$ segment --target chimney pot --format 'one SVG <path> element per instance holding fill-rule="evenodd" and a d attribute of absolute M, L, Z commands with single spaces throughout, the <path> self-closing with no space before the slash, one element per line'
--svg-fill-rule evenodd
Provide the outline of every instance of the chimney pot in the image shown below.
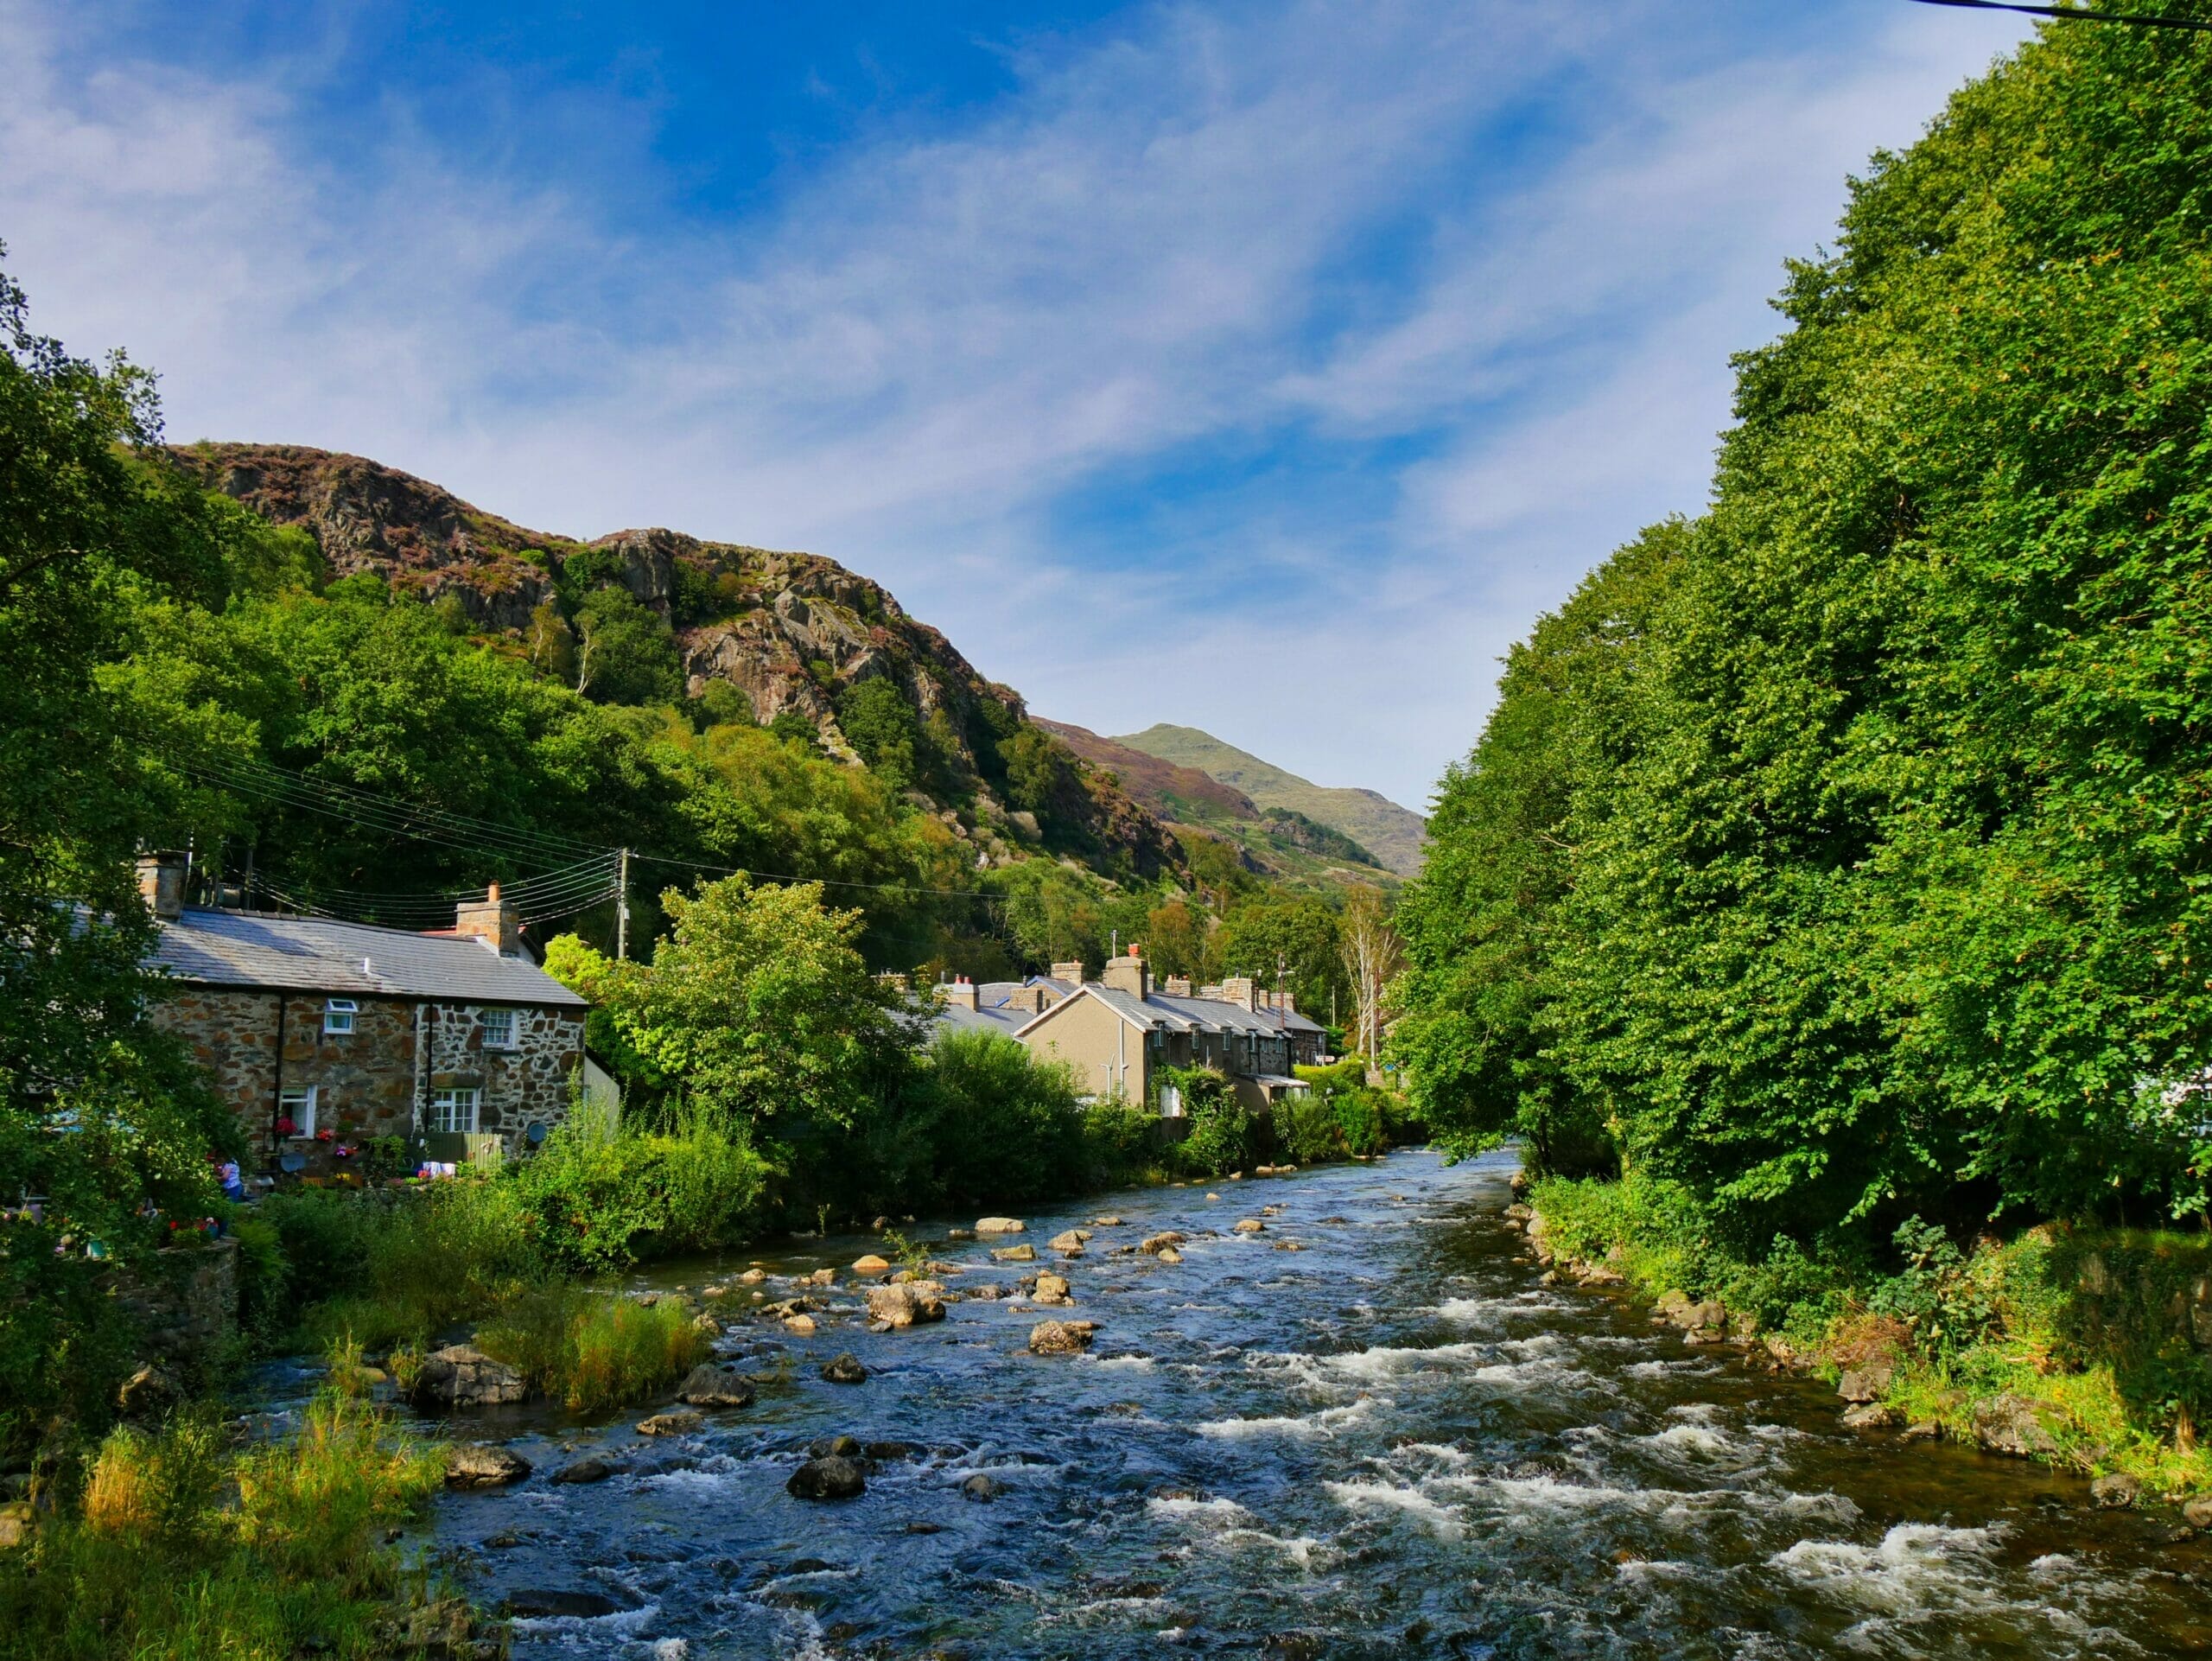
<path fill-rule="evenodd" d="M 503 956 L 512 955 L 519 950 L 521 932 L 514 906 L 501 897 L 498 883 L 490 884 L 483 901 L 464 901 L 456 907 L 455 932 L 458 936 L 479 939 L 486 947 Z"/>

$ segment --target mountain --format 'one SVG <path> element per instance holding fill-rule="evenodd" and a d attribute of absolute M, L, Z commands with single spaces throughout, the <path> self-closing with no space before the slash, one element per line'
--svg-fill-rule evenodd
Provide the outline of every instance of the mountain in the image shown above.
<path fill-rule="evenodd" d="M 1423 817 L 1369 789 L 1320 786 L 1195 729 L 1160 722 L 1141 733 L 1112 738 L 1107 741 L 1177 767 L 1200 772 L 1218 783 L 1241 792 L 1261 808 L 1287 810 L 1343 835 L 1371 852 L 1380 864 L 1402 876 L 1417 875 L 1422 862 L 1427 823 Z"/>
<path fill-rule="evenodd" d="M 271 522 L 306 531 L 334 579 L 368 574 L 455 612 L 456 626 L 504 640 L 537 663 L 569 662 L 580 680 L 593 670 L 593 652 L 632 652 L 631 682 L 664 669 L 655 698 L 683 697 L 721 719 L 743 719 L 812 740 L 830 754 L 888 772 L 977 842 L 979 863 L 1007 863 L 1035 850 L 1074 856 L 1108 874 L 1147 878 L 1183 867 L 1181 844 L 1160 818 L 1030 719 L 1020 693 L 983 678 L 939 631 L 910 616 L 882 587 L 821 556 L 711 542 L 665 529 L 626 530 L 586 542 L 526 528 L 470 505 L 438 486 L 361 457 L 284 444 L 198 443 L 171 451 L 185 471 Z"/>

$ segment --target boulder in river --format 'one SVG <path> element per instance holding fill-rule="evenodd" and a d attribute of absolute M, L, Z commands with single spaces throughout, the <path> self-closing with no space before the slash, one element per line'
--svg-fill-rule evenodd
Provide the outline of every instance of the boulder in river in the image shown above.
<path fill-rule="evenodd" d="M 978 1236 L 1014 1234 L 1025 1231 L 1026 1225 L 1021 1219 L 1001 1217 L 987 1217 L 979 1219 L 975 1227 L 975 1233 Z"/>
<path fill-rule="evenodd" d="M 1027 1346 L 1033 1352 L 1041 1355 L 1063 1355 L 1081 1353 L 1090 1347 L 1096 1324 L 1087 1321 L 1046 1321 L 1033 1327 Z"/>
<path fill-rule="evenodd" d="M 751 1286 L 756 1286 L 764 1282 L 766 1278 L 766 1270 L 757 1268 L 750 1268 L 734 1277 L 735 1283 Z"/>
<path fill-rule="evenodd" d="M 744 1378 L 731 1370 L 710 1365 L 697 1365 L 685 1378 L 677 1393 L 678 1400 L 694 1408 L 733 1409 L 749 1406 L 754 1399 L 754 1390 Z"/>
<path fill-rule="evenodd" d="M 965 1499 L 974 1502 L 989 1503 L 1004 1492 L 1004 1485 L 996 1478 L 986 1473 L 976 1473 L 968 1477 L 961 1485 L 961 1492 Z"/>
<path fill-rule="evenodd" d="M 687 1410 L 675 1410 L 651 1416 L 639 1422 L 635 1428 L 639 1434 L 650 1436 L 674 1435 L 690 1434 L 703 1429 L 705 1421 L 701 1412 Z"/>
<path fill-rule="evenodd" d="M 549 1480 L 556 1484 L 578 1485 L 597 1483 L 620 1473 L 626 1468 L 622 1463 L 594 1456 L 588 1456 L 574 1461 L 553 1473 Z"/>
<path fill-rule="evenodd" d="M 503 1486 L 528 1478 L 533 1467 L 528 1461 L 507 1448 L 491 1444 L 465 1443 L 448 1447 L 446 1455 L 445 1480 L 450 1487 L 472 1489 Z"/>
<path fill-rule="evenodd" d="M 861 1443 L 849 1434 L 836 1434 L 816 1438 L 807 1446 L 810 1457 L 817 1459 L 839 1457 L 857 1461 L 862 1457 L 865 1451 Z"/>
<path fill-rule="evenodd" d="M 2133 1508 L 2140 1498 L 2140 1486 L 2136 1478 L 2125 1473 L 2113 1473 L 2096 1479 L 2091 1485 L 2092 1498 L 2100 1509 L 2114 1510 Z"/>
<path fill-rule="evenodd" d="M 802 1313 L 787 1315 L 784 1320 L 785 1327 L 791 1333 L 801 1336 L 810 1335 L 817 1331 L 817 1324 L 811 1315 Z"/>
<path fill-rule="evenodd" d="M 819 1374 L 825 1381 L 842 1384 L 856 1384 L 865 1382 L 869 1374 L 863 1365 L 851 1352 L 842 1352 L 823 1365 Z"/>
<path fill-rule="evenodd" d="M 875 1275 L 887 1273 L 893 1268 L 889 1262 L 879 1255 L 869 1253 L 860 1257 L 851 1265 L 853 1272 L 858 1275 Z"/>
<path fill-rule="evenodd" d="M 1033 1292 L 1034 1301 L 1042 1305 L 1063 1305 L 1071 1301 L 1071 1287 L 1068 1280 L 1058 1275 L 1046 1273 L 1038 1276 Z"/>
<path fill-rule="evenodd" d="M 1265 1231 L 1265 1224 L 1258 1218 L 1244 1218 L 1233 1224 L 1230 1232 L 1237 1234 L 1252 1235 Z"/>
<path fill-rule="evenodd" d="M 1118 1215 L 1103 1215 L 1092 1219 L 1093 1227 L 1117 1227 L 1122 1225 L 1122 1220 Z"/>
<path fill-rule="evenodd" d="M 1847 1402 L 1862 1403 L 1878 1401 L 1887 1393 L 1894 1376 L 1895 1362 L 1885 1357 L 1844 1372 L 1839 1383 L 1838 1392 Z"/>
<path fill-rule="evenodd" d="M 870 1287 L 866 1295 L 870 1321 L 888 1328 L 901 1329 L 918 1324 L 944 1320 L 945 1310 L 942 1285 L 934 1282 L 918 1282 Z"/>
<path fill-rule="evenodd" d="M 1986 1450 L 2020 1458 L 2056 1451 L 2055 1441 L 2042 1423 L 2031 1402 L 2008 1392 L 1974 1403 L 1971 1424 L 1977 1443 Z"/>
<path fill-rule="evenodd" d="M 1148 1255 L 1156 1255 L 1166 1248 L 1184 1244 L 1186 1237 L 1179 1231 L 1167 1231 L 1147 1237 L 1138 1244 L 1137 1251 Z"/>
<path fill-rule="evenodd" d="M 570 1618 L 594 1619 L 621 1612 L 622 1606 L 600 1593 L 528 1588 L 512 1591 L 502 1601 L 499 1612 L 505 1616 L 528 1618 Z"/>
<path fill-rule="evenodd" d="M 411 1393 L 418 1402 L 454 1407 L 491 1405 L 522 1402 L 528 1392 L 522 1374 L 469 1345 L 453 1345 L 436 1350 L 423 1359 Z"/>
<path fill-rule="evenodd" d="M 840 1454 L 810 1459 L 796 1469 L 786 1483 L 787 1492 L 797 1498 L 810 1500 L 833 1500 L 855 1498 L 865 1492 L 866 1483 L 862 1468 L 855 1460 Z"/>
<path fill-rule="evenodd" d="M 1175 1246 L 1162 1246 L 1154 1255 L 1158 1262 L 1170 1265 L 1179 1264 L 1183 1260 L 1182 1255 Z"/>
<path fill-rule="evenodd" d="M 1879 1403 L 1861 1403 L 1847 1406 L 1841 1416 L 1841 1423 L 1845 1429 L 1859 1431 L 1891 1428 L 1902 1422 L 1902 1416 L 1897 1410 Z"/>
<path fill-rule="evenodd" d="M 990 1254 L 994 1260 L 1004 1262 L 1028 1262 L 1035 1260 L 1036 1254 L 1033 1247 L 1027 1244 L 1020 1244 L 1014 1246 L 994 1249 Z"/>
<path fill-rule="evenodd" d="M 2200 1530 L 2212 1529 L 2212 1494 L 2192 1499 L 2183 1505 L 2183 1518 L 2190 1527 Z"/>

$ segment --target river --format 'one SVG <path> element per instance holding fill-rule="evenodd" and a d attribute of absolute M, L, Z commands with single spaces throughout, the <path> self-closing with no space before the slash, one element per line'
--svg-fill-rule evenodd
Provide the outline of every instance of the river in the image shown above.
<path fill-rule="evenodd" d="M 517 1488 L 445 1497 L 435 1520 L 438 1545 L 486 1601 L 529 1588 L 597 1592 L 619 1613 L 518 1620 L 515 1655 L 654 1658 L 1287 1656 L 2103 1658 L 2212 1651 L 2212 1550 L 2167 1542 L 2171 1515 L 2094 1512 L 2082 1480 L 1955 1447 L 1867 1440 L 1840 1430 L 1832 1393 L 1685 1344 L 1625 1301 L 1546 1284 L 1504 1220 L 1510 1156 L 1453 1166 L 1408 1150 L 1384 1161 L 1214 1186 L 1125 1192 L 1027 1217 L 1044 1269 L 1058 1229 L 1117 1214 L 1070 1270 L 1077 1307 L 1036 1313 L 960 1301 L 942 1324 L 873 1335 L 852 1308 L 804 1340 L 746 1322 L 723 1341 L 739 1367 L 770 1378 L 756 1403 L 684 1438 L 644 1440 L 634 1411 L 588 1422 L 535 1410 L 489 1422 L 538 1469 Z M 864 1496 L 846 1502 L 801 1502 L 784 1489 L 810 1439 L 839 1432 L 916 1449 L 878 1461 Z M 756 1258 L 663 1266 L 639 1284 L 692 1287 L 756 1261 L 779 1276 L 850 1262 L 877 1243 L 858 1236 Z M 1058 1314 L 1099 1322 L 1094 1352 L 1072 1359 L 1027 1353 L 1029 1326 Z M 588 1453 L 666 1463 L 591 1486 L 550 1485 L 549 1472 Z M 1020 1272 L 927 1225 L 910 1231 L 978 1281 Z M 1104 1251 L 1170 1227 L 1192 1235 L 1180 1265 Z M 823 1382 L 818 1364 L 849 1349 L 874 1375 L 860 1386 Z M 1003 1486 L 988 1504 L 964 1498 L 961 1482 L 984 1471 Z M 1283 1208 L 1253 1238 L 1227 1232 L 1267 1204 Z"/>

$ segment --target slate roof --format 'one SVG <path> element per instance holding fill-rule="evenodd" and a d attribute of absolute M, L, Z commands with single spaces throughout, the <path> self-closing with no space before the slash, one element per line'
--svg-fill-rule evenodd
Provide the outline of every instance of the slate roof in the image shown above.
<path fill-rule="evenodd" d="M 1034 1016 L 1031 1011 L 984 1007 L 971 1011 L 963 1006 L 947 1002 L 931 1012 L 929 1020 L 933 1026 L 944 1030 L 985 1031 L 1012 1038 Z"/>
<path fill-rule="evenodd" d="M 524 957 L 499 957 L 473 938 L 432 935 L 321 918 L 188 908 L 175 921 L 162 920 L 149 965 L 181 982 L 223 986 L 582 1009 L 588 1002 Z"/>

